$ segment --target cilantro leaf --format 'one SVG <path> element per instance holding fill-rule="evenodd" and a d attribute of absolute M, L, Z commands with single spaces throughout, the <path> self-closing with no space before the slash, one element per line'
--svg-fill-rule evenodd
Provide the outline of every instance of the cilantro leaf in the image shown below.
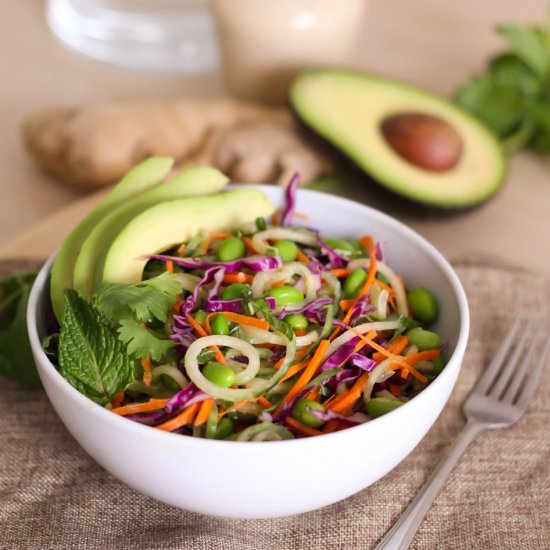
<path fill-rule="evenodd" d="M 125 389 L 134 379 L 134 363 L 129 357 L 124 347 L 108 324 L 106 319 L 89 303 L 85 300 L 73 289 L 65 289 L 65 307 L 59 339 L 59 359 L 60 373 L 80 392 L 101 405 L 107 404 L 115 394 Z"/>
<path fill-rule="evenodd" d="M 116 322 L 122 319 L 134 318 L 141 322 L 146 322 L 155 318 L 162 322 L 167 320 L 172 307 L 176 302 L 176 295 L 182 291 L 181 283 L 174 274 L 165 272 L 155 277 L 133 284 L 110 284 L 105 286 L 96 297 L 96 304 L 99 310 L 111 321 Z"/>
<path fill-rule="evenodd" d="M 30 346 L 26 323 L 26 311 L 31 287 L 37 274 L 34 273 L 19 273 L 0 280 L 0 372 L 13 379 L 23 384 L 30 385 L 38 385 L 40 381 L 35 365 Z"/>
<path fill-rule="evenodd" d="M 131 319 L 122 319 L 119 324 L 118 332 L 120 341 L 127 344 L 127 352 L 137 358 L 145 358 L 150 356 L 152 360 L 158 361 L 170 351 L 176 344 L 169 340 L 157 338 L 154 334 L 141 324 Z"/>

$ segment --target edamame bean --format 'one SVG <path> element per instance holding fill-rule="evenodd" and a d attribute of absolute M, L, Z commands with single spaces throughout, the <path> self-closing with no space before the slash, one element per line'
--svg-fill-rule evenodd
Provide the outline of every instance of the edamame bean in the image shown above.
<path fill-rule="evenodd" d="M 274 246 L 278 250 L 280 255 L 283 262 L 291 262 L 297 259 L 298 252 L 298 248 L 296 244 L 292 241 L 288 240 L 281 240 L 276 242 Z"/>
<path fill-rule="evenodd" d="M 367 273 L 362 269 L 355 269 L 348 276 L 345 281 L 343 287 L 344 296 L 349 299 L 352 298 L 357 298 L 361 289 L 363 286 L 367 278 Z"/>
<path fill-rule="evenodd" d="M 225 416 L 219 421 L 215 437 L 217 439 L 225 439 L 233 433 L 234 429 L 234 424 L 232 420 L 226 416 Z"/>
<path fill-rule="evenodd" d="M 236 376 L 234 371 L 229 367 L 218 362 L 213 361 L 206 364 L 202 370 L 203 376 L 213 383 L 221 387 L 229 387 L 234 384 Z"/>
<path fill-rule="evenodd" d="M 221 314 L 216 314 L 210 322 L 211 332 L 216 335 L 229 335 L 229 323 L 225 317 Z"/>
<path fill-rule="evenodd" d="M 250 285 L 242 283 L 234 283 L 225 288 L 221 296 L 223 300 L 244 299 L 250 298 L 252 295 L 252 290 Z"/>
<path fill-rule="evenodd" d="M 408 294 L 408 303 L 413 317 L 425 323 L 432 323 L 436 319 L 438 312 L 438 305 L 432 293 L 428 290 L 424 288 L 419 287 L 411 290 Z"/>
<path fill-rule="evenodd" d="M 207 316 L 207 315 L 206 311 L 202 310 L 198 310 L 193 315 L 193 317 L 198 323 L 202 324 L 205 320 Z"/>
<path fill-rule="evenodd" d="M 356 252 L 356 249 L 350 242 L 340 239 L 324 238 L 323 241 L 329 246 L 334 249 L 348 252 L 352 253 Z"/>
<path fill-rule="evenodd" d="M 246 253 L 246 247 L 244 243 L 241 238 L 235 237 L 231 237 L 224 240 L 220 245 L 217 252 L 218 258 L 221 261 L 227 262 L 235 260 L 244 257 Z"/>
<path fill-rule="evenodd" d="M 423 329 L 419 327 L 417 327 L 410 330 L 406 333 L 410 344 L 415 345 L 421 350 L 426 350 L 438 348 L 440 344 L 440 338 L 438 334 L 434 332 Z"/>
<path fill-rule="evenodd" d="M 282 307 L 288 305 L 294 304 L 304 300 L 304 296 L 297 288 L 290 286 L 285 285 L 272 289 L 267 295 L 274 298 L 277 307 Z"/>
<path fill-rule="evenodd" d="M 299 330 L 308 328 L 309 323 L 306 317 L 302 314 L 290 314 L 283 319 L 294 330 Z"/>
<path fill-rule="evenodd" d="M 316 428 L 321 427 L 325 422 L 316 417 L 309 409 L 324 412 L 325 408 L 323 405 L 315 401 L 306 399 L 299 399 L 293 408 L 291 414 L 294 419 L 305 425 Z"/>
<path fill-rule="evenodd" d="M 378 417 L 383 415 L 403 405 L 403 403 L 397 399 L 393 399 L 382 397 L 377 397 L 369 400 L 366 405 L 367 413 L 372 417 Z"/>

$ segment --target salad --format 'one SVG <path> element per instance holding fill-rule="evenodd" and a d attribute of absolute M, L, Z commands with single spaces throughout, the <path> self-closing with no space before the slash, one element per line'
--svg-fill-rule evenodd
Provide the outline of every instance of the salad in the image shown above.
<path fill-rule="evenodd" d="M 371 235 L 359 235 L 357 240 L 331 239 L 308 227 L 294 207 L 298 179 L 294 177 L 286 192 L 286 206 L 269 220 L 260 218 L 228 233 L 201 234 L 163 253 L 149 256 L 142 281 L 131 284 L 107 284 L 88 301 L 72 289 L 65 289 L 65 309 L 59 332 L 49 337 L 45 345 L 64 377 L 79 391 L 120 416 L 161 430 L 203 438 L 248 441 L 279 440 L 321 435 L 367 422 L 399 407 L 423 390 L 444 368 L 439 334 L 427 329 L 437 316 L 437 303 L 431 292 L 423 288 L 405 289 L 405 282 L 386 264 L 383 248 Z"/>

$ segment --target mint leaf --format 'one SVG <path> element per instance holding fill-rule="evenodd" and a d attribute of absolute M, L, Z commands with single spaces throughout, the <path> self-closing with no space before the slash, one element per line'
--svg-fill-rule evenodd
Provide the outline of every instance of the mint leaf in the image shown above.
<path fill-rule="evenodd" d="M 18 273 L 0 280 L 0 372 L 20 383 L 27 385 L 38 385 L 40 381 L 35 365 L 29 341 L 26 323 L 26 311 L 31 287 L 36 277 L 36 273 Z"/>
<path fill-rule="evenodd" d="M 150 356 L 152 360 L 158 361 L 170 351 L 176 344 L 169 340 L 158 338 L 144 326 L 131 319 L 124 319 L 120 321 L 118 331 L 120 341 L 124 342 L 127 346 L 127 352 L 137 358 L 145 358 Z"/>
<path fill-rule="evenodd" d="M 104 405 L 111 401 L 115 394 L 125 389 L 134 379 L 134 366 L 124 347 L 108 324 L 106 319 L 89 303 L 85 300 L 73 289 L 64 289 L 65 309 L 62 320 L 59 341 L 59 359 L 60 373 L 79 391 L 99 404 Z"/>
<path fill-rule="evenodd" d="M 532 26 L 503 25 L 498 28 L 498 32 L 507 39 L 513 50 L 533 71 L 536 74 L 542 79 L 546 78 L 550 71 L 550 53 L 546 44 L 544 35 L 539 28 Z"/>
<path fill-rule="evenodd" d="M 182 289 L 181 284 L 175 275 L 165 272 L 155 277 L 133 284 L 110 284 L 105 286 L 96 297 L 97 308 L 111 321 L 116 322 L 122 319 L 134 318 L 141 322 L 147 322 L 155 318 L 162 322 L 167 320 L 173 306 L 176 302 L 176 295 L 180 293 Z"/>
<path fill-rule="evenodd" d="M 524 109 L 522 99 L 516 91 L 508 87 L 493 82 L 489 75 L 472 79 L 472 80 L 459 88 L 455 93 L 454 99 L 456 103 L 473 114 L 484 123 L 499 137 L 504 137 L 519 125 L 523 117 Z"/>

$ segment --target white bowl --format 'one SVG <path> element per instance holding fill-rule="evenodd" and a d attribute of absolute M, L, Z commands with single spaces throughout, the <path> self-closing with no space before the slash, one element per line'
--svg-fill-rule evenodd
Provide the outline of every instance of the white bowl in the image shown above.
<path fill-rule="evenodd" d="M 165 503 L 191 511 L 234 518 L 268 518 L 310 511 L 343 499 L 365 488 L 385 475 L 410 453 L 433 424 L 448 399 L 458 374 L 465 350 L 469 329 L 469 316 L 466 296 L 457 275 L 441 254 L 423 238 L 396 220 L 374 209 L 331 195 L 301 189 L 298 194 L 297 210 L 310 216 L 306 225 L 320 229 L 326 237 L 356 237 L 369 233 L 377 240 L 387 241 L 386 260 L 410 287 L 421 286 L 431 289 L 439 301 L 440 313 L 435 329 L 448 344 L 448 364 L 439 376 L 420 394 L 396 410 L 362 425 L 322 436 L 277 442 L 238 442 L 209 440 L 163 432 L 115 415 L 82 395 L 61 376 L 42 350 L 41 340 L 45 333 L 45 314 L 49 306 L 49 275 L 52 259 L 42 269 L 33 287 L 28 308 L 28 326 L 32 348 L 40 377 L 50 400 L 62 421 L 75 438 L 96 461 L 126 484 Z M 258 186 L 279 206 L 283 199 L 281 189 L 273 186 Z"/>

